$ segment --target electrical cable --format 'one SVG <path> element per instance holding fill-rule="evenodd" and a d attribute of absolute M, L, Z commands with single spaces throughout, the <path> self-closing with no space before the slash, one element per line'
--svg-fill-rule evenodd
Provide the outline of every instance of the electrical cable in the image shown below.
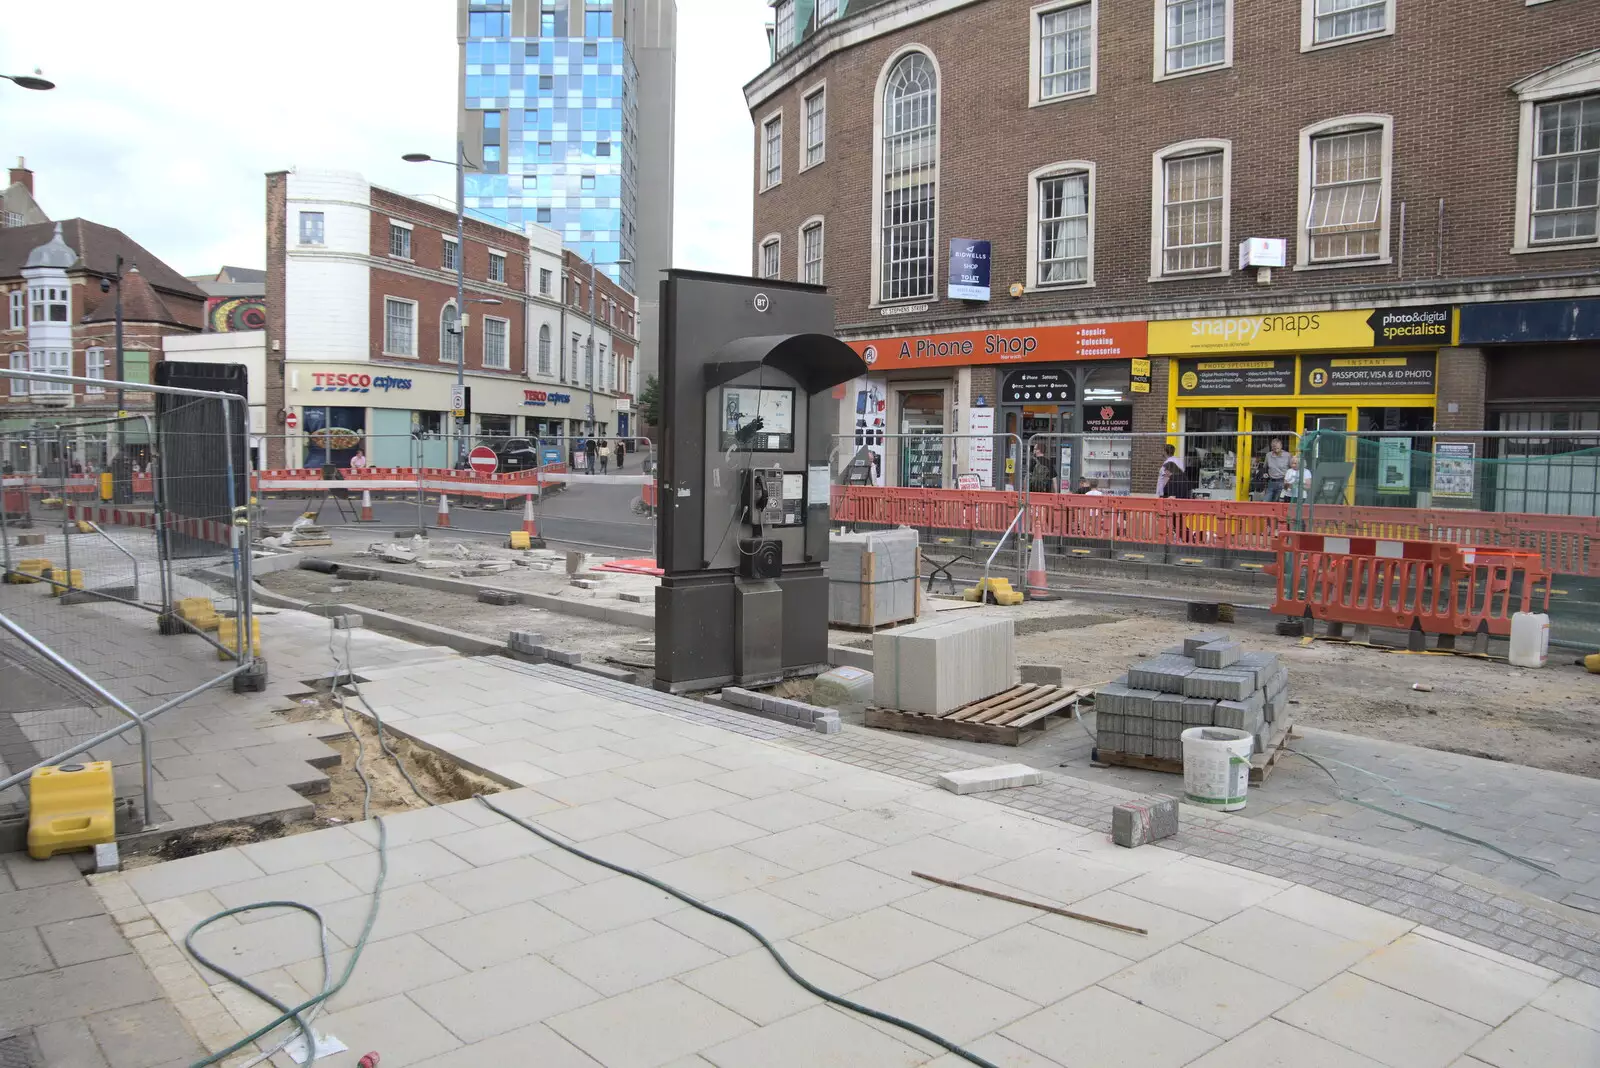
<path fill-rule="evenodd" d="M 1345 793 L 1331 770 L 1317 758 L 1296 749 L 1285 746 L 1285 750 L 1306 760 L 1324 771 L 1334 784 L 1335 790 L 1340 799 L 1375 812 L 1396 818 L 1470 844 L 1481 846 L 1512 861 L 1544 874 L 1560 878 L 1560 873 L 1535 861 L 1510 852 L 1488 841 L 1399 812 L 1372 803 Z M 1403 799 L 1416 800 L 1400 794 Z"/>
<path fill-rule="evenodd" d="M 792 980 L 810 993 L 825 1001 L 902 1029 L 937 1045 L 982 1068 L 999 1068 L 994 1063 L 919 1025 L 832 993 L 810 982 L 797 972 L 772 942 L 751 924 L 701 901 L 686 892 L 639 871 L 594 855 L 497 806 L 484 795 L 478 794 L 474 797 L 487 808 L 544 840 L 574 855 L 612 871 L 646 883 L 707 914 L 736 926 L 757 940 Z"/>

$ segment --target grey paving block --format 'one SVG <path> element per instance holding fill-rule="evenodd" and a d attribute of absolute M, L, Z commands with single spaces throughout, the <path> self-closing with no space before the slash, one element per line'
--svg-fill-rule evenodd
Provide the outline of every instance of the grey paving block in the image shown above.
<path fill-rule="evenodd" d="M 190 1034 L 175 1008 L 169 1002 L 157 1000 L 105 1011 L 87 1017 L 85 1022 L 113 1068 L 148 1068 L 152 1066 L 191 1062 L 204 1056 L 205 1052 Z"/>
<path fill-rule="evenodd" d="M 1182 722 L 1186 727 L 1199 726 L 1210 726 L 1215 724 L 1215 701 L 1207 698 L 1191 698 L 1185 697 L 1182 712 Z"/>
<path fill-rule="evenodd" d="M 1220 669 L 1233 664 L 1239 660 L 1243 654 L 1243 649 L 1237 641 L 1223 640 L 1206 644 L 1197 648 L 1193 654 L 1196 663 L 1200 668 Z"/>
<path fill-rule="evenodd" d="M 1107 731 L 1117 733 L 1122 733 L 1125 716 L 1108 712 L 1096 712 L 1096 728 L 1097 732 Z"/>
<path fill-rule="evenodd" d="M 1175 723 L 1181 722 L 1185 699 L 1181 694 L 1167 693 L 1162 693 L 1153 700 L 1154 719 L 1159 722 L 1164 721 Z"/>
<path fill-rule="evenodd" d="M 260 789 L 243 791 L 217 798 L 203 798 L 195 802 L 206 816 L 215 822 L 232 821 L 256 821 L 275 818 L 287 821 L 310 818 L 314 812 L 314 806 L 304 796 L 287 786 L 278 785 Z M 321 775 L 323 790 L 327 789 L 327 778 Z"/>
<path fill-rule="evenodd" d="M 1124 752 L 1126 743 L 1124 734 L 1117 732 L 1109 732 L 1101 730 L 1096 737 L 1096 746 L 1101 749 L 1112 752 Z"/>
<path fill-rule="evenodd" d="M 74 1018 L 158 999 L 163 993 L 144 964 L 133 954 L 118 956 L 0 981 L 0 1018 L 10 1027 L 26 1027 Z"/>
<path fill-rule="evenodd" d="M 1151 719 L 1154 715 L 1154 700 L 1160 694 L 1156 689 L 1130 689 L 1125 699 L 1124 714 Z"/>
<path fill-rule="evenodd" d="M 1179 819 L 1177 798 L 1146 799 L 1114 806 L 1112 813 L 1112 838 L 1115 845 L 1132 848 L 1177 834 Z"/>
<path fill-rule="evenodd" d="M 1255 701 L 1218 701 L 1216 708 L 1216 726 L 1230 728 L 1255 733 L 1263 723 L 1263 707 L 1257 695 L 1251 694 Z"/>
<path fill-rule="evenodd" d="M 1152 717 L 1144 716 L 1129 716 L 1124 718 L 1123 725 L 1124 733 L 1136 736 L 1149 737 L 1153 735 L 1154 721 Z"/>
<path fill-rule="evenodd" d="M 77 964 L 116 956 L 131 952 L 130 946 L 108 915 L 96 915 L 61 921 L 40 927 L 39 931 L 58 966 Z"/>
<path fill-rule="evenodd" d="M 1226 640 L 1227 635 L 1217 632 L 1205 633 L 1188 637 L 1183 640 L 1183 654 L 1191 657 L 1195 655 L 1195 651 L 1201 647 L 1219 641 Z"/>
<path fill-rule="evenodd" d="M 1181 742 L 1176 740 L 1153 739 L 1153 751 L 1150 755 L 1157 759 L 1170 760 L 1182 760 Z"/>
<path fill-rule="evenodd" d="M 49 923 L 99 914 L 104 911 L 99 898 L 91 888 L 80 880 L 75 883 L 46 886 L 14 891 L 0 897 L 0 932 L 41 926 Z"/>
<path fill-rule="evenodd" d="M 37 930 L 31 926 L 10 931 L 0 932 L 0 981 L 33 972 L 48 970 L 56 966 Z M 6 895 L 0 895 L 0 908 L 5 907 Z"/>
<path fill-rule="evenodd" d="M 1009 764 L 947 772 L 938 776 L 937 783 L 943 789 L 958 794 L 980 793 L 1017 787 L 1040 785 L 1043 781 L 1043 772 L 1027 765 Z"/>
<path fill-rule="evenodd" d="M 1224 670 L 1197 669 L 1185 677 L 1183 692 L 1185 696 L 1226 700 L 1243 700 L 1255 690 L 1253 676 Z"/>
<path fill-rule="evenodd" d="M 1153 738 L 1158 741 L 1172 741 L 1180 739 L 1182 732 L 1187 728 L 1182 722 L 1157 720 L 1153 724 Z"/>

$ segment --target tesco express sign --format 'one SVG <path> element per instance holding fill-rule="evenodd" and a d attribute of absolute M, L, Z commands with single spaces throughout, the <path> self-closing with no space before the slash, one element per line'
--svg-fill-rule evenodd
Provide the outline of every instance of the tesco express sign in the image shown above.
<path fill-rule="evenodd" d="M 375 389 L 384 392 L 391 390 L 410 390 L 413 384 L 411 379 L 388 376 L 374 376 L 364 373 L 337 373 L 317 372 L 312 374 L 313 384 L 311 391 L 368 393 Z"/>

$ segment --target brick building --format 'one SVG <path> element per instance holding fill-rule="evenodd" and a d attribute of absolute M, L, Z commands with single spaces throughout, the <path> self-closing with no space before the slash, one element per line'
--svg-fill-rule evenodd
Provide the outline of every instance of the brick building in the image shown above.
<path fill-rule="evenodd" d="M 1414 470 L 1380 480 L 1374 450 L 1347 443 L 1357 468 L 1348 493 L 1364 503 L 1419 504 L 1427 499 L 1432 430 L 1594 428 L 1600 446 L 1600 57 L 1600 6 L 1587 0 L 1159 0 L 1141 5 L 1078 0 L 777 0 L 771 66 L 744 88 L 755 132 L 754 274 L 824 283 L 838 298 L 838 329 L 874 367 L 842 400 L 841 429 L 870 444 L 873 429 L 896 433 L 1091 433 L 1055 456 L 1070 479 L 1092 474 L 1111 492 L 1152 492 L 1162 440 L 1120 436 L 1131 430 L 1180 434 L 1204 496 L 1243 500 L 1262 488 L 1252 462 L 1268 443 L 1245 432 L 1343 431 L 1410 439 Z M 1009 456 L 892 437 L 872 465 L 890 485 L 948 485 L 963 472 L 995 485 L 1020 476 Z M 1600 498 L 1592 462 L 1582 492 L 1533 499 L 1479 486 L 1479 506 L 1596 513 Z M 1503 456 L 1568 444 L 1482 440 L 1481 449 Z"/>
<path fill-rule="evenodd" d="M 116 308 L 120 291 L 123 322 L 122 381 L 150 383 L 168 337 L 194 335 L 203 329 L 206 297 L 202 291 L 120 230 L 82 219 L 0 227 L 0 304 L 6 311 L 0 326 L 0 357 L 13 369 L 105 380 L 117 379 Z M 104 387 L 79 383 L 11 380 L 0 397 L 0 432 L 24 431 L 46 422 L 93 420 L 97 413 L 111 418 L 117 410 L 116 394 Z M 24 446 L 25 434 L 7 434 L 0 460 L 20 471 L 44 470 L 52 460 L 76 461 L 94 470 L 110 462 L 111 439 L 104 428 L 77 433 L 62 456 L 57 445 Z M 145 453 L 149 440 L 139 420 L 125 422 L 120 438 L 137 459 Z M 123 409 L 135 412 L 152 410 L 152 394 L 135 390 L 124 394 Z M 12 169 L 12 185 L 32 189 L 32 171 Z"/>
<path fill-rule="evenodd" d="M 593 340 L 599 366 L 588 363 L 587 271 L 570 270 L 558 234 L 530 224 L 524 232 L 468 216 L 459 249 L 453 207 L 375 187 L 353 172 L 300 170 L 267 174 L 266 373 L 267 466 L 274 467 L 346 463 L 359 448 L 373 466 L 447 466 L 454 462 L 452 394 L 462 353 L 468 432 L 473 438 L 533 438 L 560 449 L 560 439 L 589 433 L 608 434 L 631 414 L 631 385 L 609 374 L 613 353 L 631 354 L 637 310 L 632 297 L 602 275 Z M 456 256 L 464 257 L 466 329 L 458 329 Z"/>

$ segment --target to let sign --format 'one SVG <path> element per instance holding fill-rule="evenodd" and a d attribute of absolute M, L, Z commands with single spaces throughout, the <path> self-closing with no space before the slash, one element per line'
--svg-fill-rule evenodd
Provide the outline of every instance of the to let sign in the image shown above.
<path fill-rule="evenodd" d="M 947 294 L 949 298 L 987 302 L 990 298 L 990 266 L 991 244 L 988 240 L 957 239 L 950 240 L 949 250 Z"/>
<path fill-rule="evenodd" d="M 477 475 L 488 475 L 496 472 L 498 465 L 498 456 L 492 449 L 487 446 L 480 445 L 472 449 L 468 457 L 468 464 Z"/>

